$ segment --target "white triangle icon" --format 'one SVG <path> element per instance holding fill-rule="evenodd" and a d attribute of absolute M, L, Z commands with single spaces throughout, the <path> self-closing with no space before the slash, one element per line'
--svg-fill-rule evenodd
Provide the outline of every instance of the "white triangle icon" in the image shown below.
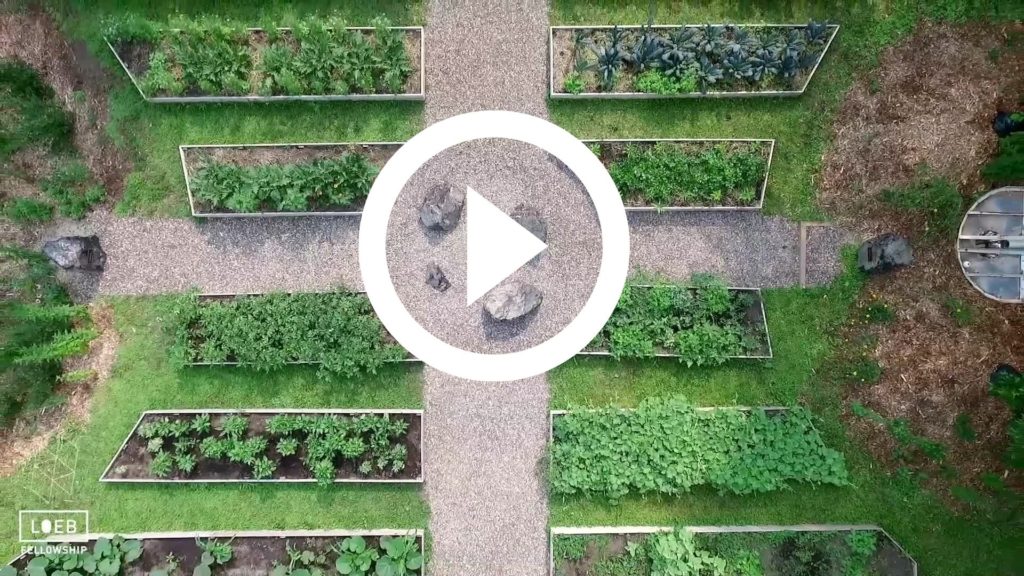
<path fill-rule="evenodd" d="M 467 185 L 466 204 L 467 238 L 467 306 L 473 303 L 548 247 L 546 244 Z"/>

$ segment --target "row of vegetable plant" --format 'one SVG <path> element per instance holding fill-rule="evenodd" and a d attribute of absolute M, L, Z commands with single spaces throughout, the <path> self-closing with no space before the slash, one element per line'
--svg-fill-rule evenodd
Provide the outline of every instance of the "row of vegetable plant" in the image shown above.
<path fill-rule="evenodd" d="M 770 140 L 610 140 L 589 143 L 592 150 L 607 168 L 628 208 L 669 207 L 741 207 L 760 208 L 762 204 L 774 142 Z"/>
<path fill-rule="evenodd" d="M 170 327 L 174 340 L 171 352 L 172 358 L 178 366 L 210 364 L 238 364 L 265 371 L 297 363 L 314 363 L 320 365 L 320 374 L 325 377 L 337 374 L 351 377 L 363 373 L 373 373 L 385 363 L 407 359 L 407 352 L 397 344 L 378 320 L 365 294 L 334 292 L 328 293 L 264 294 L 260 295 L 214 296 L 185 295 L 176 299 Z"/>
<path fill-rule="evenodd" d="M 795 95 L 803 92 L 838 30 L 838 26 L 810 21 L 807 25 L 724 25 L 555 27 L 551 28 L 551 93 L 553 97 L 691 96 L 698 95 Z"/>
<path fill-rule="evenodd" d="M 142 575 L 155 576 L 231 574 L 262 574 L 272 576 L 367 576 L 410 576 L 424 573 L 423 539 L 421 531 L 295 531 L 275 533 L 191 533 L 101 537 L 52 546 L 52 552 L 40 554 L 25 554 L 0 570 L 0 576 Z"/>
<path fill-rule="evenodd" d="M 651 576 L 755 576 L 778 575 L 917 576 L 916 562 L 882 530 L 871 526 L 796 526 L 775 528 L 743 527 L 692 527 L 633 529 L 598 528 L 594 529 L 553 528 L 551 544 L 553 576 L 602 576 L 606 575 Z"/>
<path fill-rule="evenodd" d="M 421 414 L 417 411 L 322 411 L 316 412 L 256 410 L 252 411 L 160 411 L 144 413 L 104 473 L 102 480 L 111 482 L 164 481 L 230 482 L 260 480 L 283 481 L 315 481 L 323 485 L 341 481 L 421 481 Z"/>
<path fill-rule="evenodd" d="M 213 216 L 231 214 L 336 213 L 358 213 L 378 172 L 400 145 L 388 143 L 368 144 L 308 144 L 279 146 L 181 146 L 181 155 L 193 216 Z"/>
<path fill-rule="evenodd" d="M 786 489 L 794 482 L 816 485 L 847 486 L 849 477 L 842 454 L 826 446 L 814 425 L 811 414 L 801 406 L 780 410 L 728 408 L 698 409 L 682 398 L 647 399 L 634 409 L 611 408 L 573 411 L 553 416 L 549 476 L 552 492 L 564 496 L 606 497 L 614 502 L 628 495 L 666 494 L 675 495 L 687 492 L 696 486 L 711 486 L 723 493 L 752 494 Z"/>
<path fill-rule="evenodd" d="M 720 280 L 708 275 L 694 275 L 689 286 L 660 282 L 650 285 L 627 285 L 623 291 L 616 309 L 585 353 L 610 355 L 619 359 L 636 359 L 666 356 L 676 357 L 689 366 L 708 366 L 719 365 L 734 357 L 771 357 L 771 350 L 761 297 L 758 290 L 729 288 Z"/>
<path fill-rule="evenodd" d="M 368 97 L 422 97 L 422 28 L 393 28 L 385 17 L 376 18 L 371 28 L 348 28 L 338 18 L 314 16 L 299 20 L 289 27 L 248 28 L 239 23 L 215 17 L 181 18 L 166 24 L 130 17 L 113 21 L 107 28 L 106 37 L 110 47 L 145 97 L 154 101 L 181 101 L 209 99 L 290 99 L 310 97 L 333 99 Z"/>

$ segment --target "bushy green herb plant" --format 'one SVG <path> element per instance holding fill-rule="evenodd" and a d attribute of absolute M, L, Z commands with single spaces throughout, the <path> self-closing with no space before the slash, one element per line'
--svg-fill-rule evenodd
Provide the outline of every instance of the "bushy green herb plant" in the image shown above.
<path fill-rule="evenodd" d="M 200 301 L 195 295 L 179 298 L 172 328 L 175 340 L 174 357 L 181 367 L 196 362 L 235 362 L 260 370 L 277 369 L 295 361 L 320 363 L 325 378 L 337 374 L 353 376 L 363 372 L 373 372 L 385 363 L 402 359 L 406 352 L 391 342 L 364 295 L 345 293 L 272 294 L 213 301 Z"/>
<path fill-rule="evenodd" d="M 767 338 L 761 326 L 748 326 L 746 319 L 747 311 L 753 303 L 750 296 L 744 293 L 730 291 L 723 282 L 706 275 L 694 275 L 691 287 L 661 283 L 650 286 L 627 286 L 623 291 L 617 307 L 599 335 L 591 344 L 591 348 L 606 349 L 616 358 L 649 358 L 660 352 L 672 352 L 680 355 L 679 360 L 690 366 L 720 365 L 731 357 L 738 356 L 761 348 Z"/>
<path fill-rule="evenodd" d="M 681 94 L 697 92 L 699 87 L 695 66 L 678 77 L 669 76 L 659 70 L 649 70 L 637 75 L 634 84 L 638 92 L 661 94 Z"/>
<path fill-rule="evenodd" d="M 380 576 L 403 576 L 418 573 L 423 566 L 423 557 L 415 538 L 411 536 L 382 536 L 379 541 L 381 549 L 385 552 L 377 560 L 375 566 L 375 575 Z"/>
<path fill-rule="evenodd" d="M 335 566 L 339 574 L 351 576 L 365 576 L 369 574 L 375 562 L 379 559 L 380 553 L 375 547 L 369 546 L 364 538 L 360 536 L 352 536 L 342 540 L 331 549 L 337 554 Z"/>
<path fill-rule="evenodd" d="M 221 541 L 214 539 L 203 540 L 197 537 L 196 542 L 197 546 L 202 552 L 199 564 L 193 569 L 193 576 L 211 576 L 214 569 L 218 566 L 223 566 L 229 563 L 233 556 L 233 548 L 230 541 Z"/>
<path fill-rule="evenodd" d="M 585 88 L 585 82 L 581 74 L 577 72 L 573 72 L 565 76 L 563 88 L 565 92 L 573 94 L 579 94 L 583 92 Z"/>
<path fill-rule="evenodd" d="M 767 175 L 767 148 L 761 143 L 680 143 L 660 142 L 654 145 L 630 145 L 623 156 L 610 164 L 609 172 L 626 202 L 658 206 L 698 206 L 721 205 L 748 206 L 756 203 L 761 186 Z"/>
<path fill-rule="evenodd" d="M 243 213 L 266 211 L 294 212 L 315 209 L 351 209 L 365 198 L 379 170 L 364 154 L 346 153 L 337 158 L 320 159 L 309 162 L 293 164 L 249 166 L 208 162 L 197 170 L 190 184 L 196 200 L 207 205 L 212 209 Z"/>
<path fill-rule="evenodd" d="M 746 411 L 735 409 L 698 410 L 681 398 L 647 400 L 634 410 L 612 408 L 590 411 L 576 411 L 555 419 L 549 478 L 553 493 L 561 495 L 605 496 L 614 501 L 628 494 L 681 494 L 700 484 L 714 486 L 722 493 L 749 494 L 785 489 L 793 482 L 843 486 L 849 483 L 843 455 L 826 447 L 814 426 L 810 414 L 803 408 L 792 408 L 783 415 L 772 415 L 756 409 Z"/>
<path fill-rule="evenodd" d="M 726 576 L 727 563 L 725 559 L 713 555 L 709 552 L 698 548 L 692 533 L 684 529 L 655 534 L 648 539 L 647 546 L 651 560 L 651 576 Z"/>

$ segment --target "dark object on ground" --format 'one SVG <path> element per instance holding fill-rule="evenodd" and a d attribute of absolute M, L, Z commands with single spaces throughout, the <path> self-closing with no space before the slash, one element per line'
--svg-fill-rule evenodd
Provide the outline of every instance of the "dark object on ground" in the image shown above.
<path fill-rule="evenodd" d="M 103 271 L 106 261 L 106 253 L 102 250 L 98 236 L 70 236 L 48 241 L 44 244 L 43 251 L 52 261 L 62 268 L 67 269 L 75 269 L 91 271 Z"/>
<path fill-rule="evenodd" d="M 861 270 L 870 273 L 881 273 L 892 269 L 909 265 L 913 262 L 913 251 L 908 241 L 904 238 L 895 234 L 887 233 L 864 242 L 860 247 L 858 253 L 858 265 Z"/>
<path fill-rule="evenodd" d="M 539 211 L 534 208 L 521 204 L 513 210 L 511 217 L 523 227 L 530 231 L 533 235 L 543 242 L 547 242 L 547 227 L 546 222 L 542 219 Z"/>
<path fill-rule="evenodd" d="M 454 229 L 458 223 L 465 198 L 465 194 L 455 187 L 447 184 L 440 184 L 431 188 L 425 198 L 420 210 L 420 219 L 424 226 L 431 230 L 438 230 L 449 231 Z"/>
<path fill-rule="evenodd" d="M 543 299 L 541 292 L 533 286 L 516 281 L 497 287 L 485 296 L 484 307 L 488 314 L 495 320 L 512 320 L 523 317 L 538 307 Z"/>
<path fill-rule="evenodd" d="M 998 136 L 1003 137 L 1010 135 L 1013 132 L 1024 131 L 1024 121 L 1018 118 L 1024 114 L 1018 113 L 1009 114 L 1004 112 L 999 112 L 995 117 L 992 124 L 994 130 Z"/>
<path fill-rule="evenodd" d="M 445 291 L 450 287 L 450 283 L 443 271 L 437 264 L 431 264 L 428 268 L 428 273 L 426 282 L 433 288 L 441 292 Z"/>

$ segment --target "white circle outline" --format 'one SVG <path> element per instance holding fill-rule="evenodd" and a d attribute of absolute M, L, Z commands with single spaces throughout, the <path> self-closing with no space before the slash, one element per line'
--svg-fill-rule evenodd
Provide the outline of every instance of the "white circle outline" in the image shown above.
<path fill-rule="evenodd" d="M 629 263 L 629 230 L 625 210 L 615 184 L 599 159 L 581 142 L 567 131 L 538 117 L 509 111 L 478 111 L 455 116 L 429 126 L 399 148 L 376 177 L 364 206 L 359 231 L 359 260 L 364 289 L 378 317 L 394 338 L 413 355 L 434 368 L 463 379 L 488 382 L 519 380 L 546 372 L 565 362 L 585 347 L 602 328 L 614 310 L 626 281 Z M 387 233 L 391 212 L 402 190 L 420 166 L 442 151 L 462 143 L 485 138 L 511 139 L 541 148 L 558 159 L 576 175 L 590 196 L 597 214 L 602 236 L 602 257 L 597 279 L 590 297 L 578 314 L 563 330 L 542 343 L 528 349 L 509 353 L 487 354 L 466 351 L 440 340 L 421 326 L 408 312 L 392 284 L 387 261 Z"/>

